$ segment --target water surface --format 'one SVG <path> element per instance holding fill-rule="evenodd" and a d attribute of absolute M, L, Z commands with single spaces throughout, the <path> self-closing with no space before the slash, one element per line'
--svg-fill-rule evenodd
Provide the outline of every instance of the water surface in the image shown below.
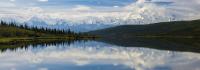
<path fill-rule="evenodd" d="M 129 47 L 119 46 L 113 44 L 109 44 L 95 41 L 79 41 L 68 44 L 70 43 L 63 42 L 61 43 L 45 44 L 29 45 L 25 47 L 22 47 L 14 49 L 4 49 L 0 54 L 0 70 L 199 70 L 200 68 L 200 54 L 196 52 L 179 51 L 169 50 L 162 50 L 144 47 L 138 46 Z"/>

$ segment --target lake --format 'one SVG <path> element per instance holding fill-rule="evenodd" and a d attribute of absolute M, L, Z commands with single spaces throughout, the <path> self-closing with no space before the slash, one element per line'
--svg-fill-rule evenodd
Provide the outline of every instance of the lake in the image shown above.
<path fill-rule="evenodd" d="M 161 47 L 160 45 L 163 43 L 157 43 L 157 44 L 150 42 L 155 45 L 146 44 L 148 45 L 132 41 L 133 43 L 131 44 L 138 44 L 136 45 L 129 45 L 129 47 L 122 45 L 111 43 L 104 41 L 75 41 L 73 42 L 59 42 L 44 44 L 37 44 L 31 45 L 31 44 L 24 47 L 21 47 L 13 49 L 3 49 L 0 53 L 0 70 L 200 70 L 200 55 L 198 51 L 194 49 L 194 51 L 177 49 L 168 49 L 150 48 L 157 45 Z M 172 45 L 164 45 L 167 46 L 172 47 L 174 46 Z M 143 41 L 142 41 L 144 43 L 148 43 Z M 149 45 L 150 47 L 145 47 Z M 166 43 L 164 44 L 168 44 L 170 43 Z M 162 48 L 166 48 L 168 47 L 164 47 Z"/>

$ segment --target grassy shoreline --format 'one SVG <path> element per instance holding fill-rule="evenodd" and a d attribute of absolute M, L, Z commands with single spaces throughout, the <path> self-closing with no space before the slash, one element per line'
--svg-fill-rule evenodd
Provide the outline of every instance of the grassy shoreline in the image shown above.
<path fill-rule="evenodd" d="M 44 41 L 53 41 L 68 40 L 88 40 L 100 38 L 102 37 L 98 36 L 86 36 L 74 37 L 66 36 L 62 37 L 58 36 L 59 37 L 8 37 L 10 38 L 6 37 L 0 37 L 0 45 L 3 44 L 11 44 L 15 42 L 16 43 L 24 42 L 28 42 L 39 41 L 37 42 Z M 189 39 L 198 38 L 199 40 L 200 37 L 188 36 L 134 36 L 132 37 L 126 37 L 129 38 L 156 38 L 154 39 L 162 38 L 166 38 L 181 39 Z"/>
<path fill-rule="evenodd" d="M 10 38 L 4 37 L 0 38 L 0 45 L 3 44 L 10 44 L 21 43 L 25 42 L 23 43 L 28 42 L 44 42 L 53 41 L 57 41 L 72 40 L 85 40 L 94 39 L 98 37 L 92 36 L 82 36 L 80 37 L 8 37 Z"/>
<path fill-rule="evenodd" d="M 27 47 L 29 45 L 45 44 L 52 44 L 61 43 L 65 43 L 63 42 L 69 43 L 69 44 L 74 42 L 77 41 L 86 40 L 84 41 L 93 40 L 97 38 L 98 37 L 92 36 L 83 36 L 76 38 L 78 37 L 67 37 L 63 36 L 65 37 L 8 37 L 10 38 L 6 37 L 1 37 L 0 40 L 0 50 L 2 51 L 8 49 L 13 49 L 13 50 L 20 47 Z"/>

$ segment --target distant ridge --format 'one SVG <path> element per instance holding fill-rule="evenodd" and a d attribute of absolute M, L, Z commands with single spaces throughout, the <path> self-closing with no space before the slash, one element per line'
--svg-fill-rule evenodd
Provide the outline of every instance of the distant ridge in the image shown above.
<path fill-rule="evenodd" d="M 104 37 L 134 37 L 139 36 L 150 37 L 154 36 L 177 37 L 199 37 L 200 35 L 200 20 L 193 20 L 189 21 L 179 21 L 167 22 L 163 22 L 151 24 L 141 25 L 125 25 L 113 27 L 99 30 L 87 32 L 90 34 L 97 35 Z"/>

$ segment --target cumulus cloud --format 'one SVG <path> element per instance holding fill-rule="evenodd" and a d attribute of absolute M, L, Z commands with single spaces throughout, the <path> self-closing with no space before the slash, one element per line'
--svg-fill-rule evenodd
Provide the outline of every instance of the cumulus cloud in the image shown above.
<path fill-rule="evenodd" d="M 173 17 L 175 19 L 185 20 L 198 19 L 200 18 L 199 12 L 200 10 L 199 6 L 200 6 L 199 2 L 200 2 L 199 0 L 191 0 L 189 4 L 188 1 L 189 0 L 138 0 L 137 2 L 126 6 L 125 8 L 130 10 L 131 9 L 133 13 L 131 14 L 134 15 L 145 15 L 143 14 L 148 13 L 150 18 L 154 13 L 155 16 L 158 15 L 163 16 L 167 16 L 166 19 L 170 19 L 167 17 Z M 172 3 L 172 4 L 165 6 L 167 5 L 161 6 L 166 3 L 168 2 Z M 159 2 L 163 4 L 158 5 L 157 3 L 159 3 Z M 151 19 L 153 19 L 158 17 L 151 17 L 153 18 Z"/>

